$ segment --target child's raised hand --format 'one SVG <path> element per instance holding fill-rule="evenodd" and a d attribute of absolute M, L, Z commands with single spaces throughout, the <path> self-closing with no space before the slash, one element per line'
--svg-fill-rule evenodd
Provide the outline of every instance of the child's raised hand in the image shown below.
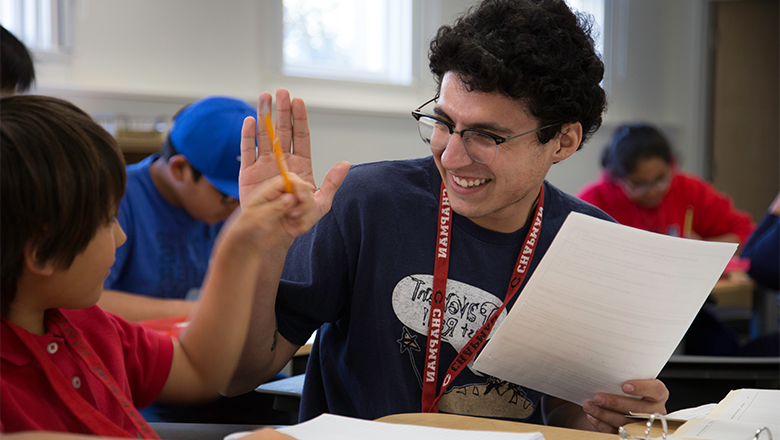
<path fill-rule="evenodd" d="M 305 105 L 300 98 L 291 99 L 287 90 L 279 89 L 276 93 L 276 137 L 290 173 L 294 173 L 313 187 L 315 181 L 312 173 L 311 142 Z M 239 177 L 240 202 L 244 205 L 258 187 L 279 174 L 273 149 L 273 139 L 263 123 L 259 123 L 255 118 L 247 117 L 244 121 L 241 140 L 241 169 Z M 318 220 L 328 211 L 335 192 L 341 184 L 349 169 L 349 163 L 341 162 L 330 168 L 319 190 L 314 190 L 314 215 Z M 258 100 L 258 116 L 262 117 L 264 109 L 269 111 L 273 97 L 268 93 L 262 93 Z"/>
<path fill-rule="evenodd" d="M 231 227 L 239 237 L 248 244 L 256 244 L 261 250 L 272 240 L 287 237 L 294 237 L 309 230 L 329 209 L 331 200 L 343 180 L 343 174 L 332 178 L 326 177 L 323 187 L 327 185 L 328 189 L 319 193 L 329 193 L 329 198 L 323 202 L 316 202 L 315 191 L 312 185 L 291 172 L 286 174 L 293 186 L 294 194 L 286 193 L 282 176 L 278 175 L 263 182 L 242 201 L 241 212 L 233 219 Z"/>

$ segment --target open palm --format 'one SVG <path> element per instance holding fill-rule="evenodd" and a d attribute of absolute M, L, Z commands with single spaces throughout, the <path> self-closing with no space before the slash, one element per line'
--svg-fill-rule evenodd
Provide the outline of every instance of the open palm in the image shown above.
<path fill-rule="evenodd" d="M 349 169 L 349 162 L 340 162 L 328 171 L 320 189 L 317 191 L 312 170 L 311 149 L 311 141 L 305 104 L 301 98 L 290 99 L 289 91 L 280 88 L 276 93 L 277 118 L 275 128 L 279 146 L 286 160 L 289 172 L 297 174 L 300 178 L 309 183 L 314 194 L 315 204 L 312 214 L 318 219 L 327 213 L 336 191 L 343 181 Z M 239 177 L 239 192 L 242 202 L 262 183 L 280 173 L 273 150 L 273 143 L 264 125 L 249 117 L 243 122 L 241 146 L 241 169 Z M 273 97 L 268 93 L 262 93 L 258 99 L 258 118 L 262 117 L 264 109 L 270 111 Z"/>

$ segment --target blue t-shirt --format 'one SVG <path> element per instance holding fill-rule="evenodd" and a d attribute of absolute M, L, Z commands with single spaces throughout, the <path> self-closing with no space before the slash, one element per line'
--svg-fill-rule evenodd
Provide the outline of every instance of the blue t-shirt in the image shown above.
<path fill-rule="evenodd" d="M 336 195 L 330 212 L 309 232 L 297 238 L 288 254 L 276 305 L 279 331 L 290 342 L 303 345 L 313 331 L 320 327 L 309 359 L 300 416 L 303 421 L 325 412 L 369 419 L 391 414 L 421 411 L 422 382 L 437 233 L 437 218 L 441 179 L 432 157 L 354 166 Z M 443 373 L 466 342 L 502 302 L 528 227 L 512 233 L 500 233 L 484 229 L 455 213 L 451 234 L 451 251 L 438 377 L 440 387 Z M 469 368 L 456 377 L 438 404 L 442 412 L 542 423 L 540 404 L 542 393 L 483 374 Z M 564 193 L 545 181 L 545 200 L 543 224 L 530 272 L 535 269 L 569 212 L 575 211 L 610 220 L 601 210 Z M 505 309 L 498 322 L 506 317 Z"/>
<path fill-rule="evenodd" d="M 161 298 L 184 299 L 192 289 L 199 289 L 204 279 L 213 245 L 224 222 L 212 225 L 195 219 L 182 209 L 175 207 L 164 199 L 152 181 L 149 166 L 159 155 L 152 155 L 141 162 L 127 166 L 127 188 L 118 210 L 118 221 L 127 236 L 127 241 L 117 249 L 115 262 L 105 283 L 106 288 Z"/>
<path fill-rule="evenodd" d="M 767 213 L 762 219 L 745 243 L 740 256 L 751 259 L 748 274 L 759 283 L 774 290 L 780 289 L 780 218 L 776 215 Z"/>

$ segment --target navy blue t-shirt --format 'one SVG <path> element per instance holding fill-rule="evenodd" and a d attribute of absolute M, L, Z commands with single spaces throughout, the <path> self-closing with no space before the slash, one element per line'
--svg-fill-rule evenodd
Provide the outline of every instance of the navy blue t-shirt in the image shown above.
<path fill-rule="evenodd" d="M 300 414 L 302 422 L 324 412 L 370 419 L 392 414 L 421 411 L 422 382 L 437 233 L 437 218 L 441 179 L 432 157 L 353 166 L 333 202 L 332 209 L 312 230 L 296 239 L 288 254 L 277 301 L 277 319 L 280 333 L 292 343 L 303 345 L 312 332 L 320 328 L 310 356 Z M 451 234 L 451 253 L 445 304 L 437 391 L 454 356 L 502 302 L 528 227 L 509 234 L 483 229 L 466 218 L 455 214 Z M 483 374 L 469 367 L 456 377 L 439 402 L 439 412 L 491 417 L 543 424 L 540 405 L 542 393 Z M 602 211 L 565 193 L 546 182 L 543 224 L 530 272 L 535 269 L 569 212 L 575 211 L 611 221 Z M 499 326 L 507 314 L 506 309 L 499 318 Z"/>

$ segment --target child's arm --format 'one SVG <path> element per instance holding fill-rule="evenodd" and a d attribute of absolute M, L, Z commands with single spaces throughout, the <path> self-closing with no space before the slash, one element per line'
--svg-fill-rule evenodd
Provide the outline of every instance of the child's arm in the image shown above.
<path fill-rule="evenodd" d="M 268 270 L 261 272 L 251 320 L 251 327 L 241 360 L 229 387 L 222 391 L 227 396 L 245 393 L 272 377 L 281 370 L 294 355 L 299 347 L 288 341 L 276 331 L 275 300 L 288 245 L 282 255 L 272 258 L 279 264 L 267 266 Z M 282 150 L 286 155 L 289 171 L 313 183 L 310 138 L 305 105 L 300 98 L 290 99 L 289 92 L 280 88 L 276 94 L 277 111 L 276 130 Z M 239 186 L 242 199 L 258 186 L 279 173 L 274 161 L 273 143 L 263 124 L 255 124 L 251 118 L 246 118 L 242 132 L 241 151 L 241 171 L 239 179 Z M 349 171 L 349 162 L 339 162 L 328 171 L 320 187 L 314 194 L 313 216 L 319 218 L 329 211 L 334 196 Z M 258 109 L 271 105 L 272 96 L 264 92 L 258 99 Z"/>
<path fill-rule="evenodd" d="M 313 199 L 311 185 L 290 174 L 297 194 L 285 194 L 282 177 L 278 176 L 257 188 L 243 205 L 241 212 L 236 214 L 224 228 L 215 246 L 199 304 L 188 327 L 183 331 L 179 340 L 174 342 L 173 361 L 168 379 L 157 400 L 164 402 L 189 402 L 218 395 L 218 390 L 226 386 L 238 362 L 246 337 L 254 295 L 260 274 L 272 267 L 280 266 L 292 241 L 291 237 L 308 229 L 317 219 L 311 218 Z"/>
<path fill-rule="evenodd" d="M 192 301 L 182 299 L 162 298 L 153 297 L 116 290 L 103 290 L 100 298 L 98 302 L 98 306 L 105 310 L 116 314 L 131 322 L 165 318 L 173 318 L 187 316 L 192 312 L 196 303 Z"/>

